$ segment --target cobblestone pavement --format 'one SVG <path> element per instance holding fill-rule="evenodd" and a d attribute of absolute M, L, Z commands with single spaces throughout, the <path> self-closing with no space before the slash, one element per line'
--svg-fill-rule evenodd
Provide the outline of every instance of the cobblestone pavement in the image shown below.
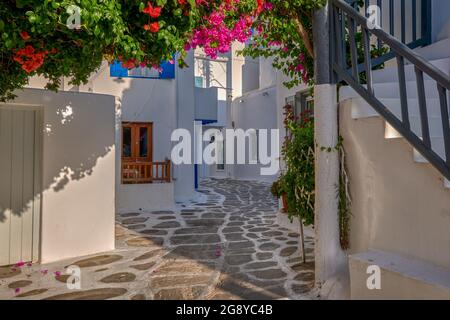
<path fill-rule="evenodd" d="M 178 205 L 175 211 L 142 212 L 122 214 L 117 217 L 116 236 L 116 251 L 45 265 L 24 266 L 15 268 L 0 268 L 0 299 L 295 299 L 308 299 L 314 278 L 313 238 L 306 237 L 307 264 L 301 263 L 299 248 L 299 235 L 276 224 L 276 201 L 271 197 L 268 184 L 228 180 L 208 180 L 202 184 L 198 201 Z M 81 290 L 69 290 L 66 283 L 69 278 L 64 268 L 74 264 L 81 268 Z"/>

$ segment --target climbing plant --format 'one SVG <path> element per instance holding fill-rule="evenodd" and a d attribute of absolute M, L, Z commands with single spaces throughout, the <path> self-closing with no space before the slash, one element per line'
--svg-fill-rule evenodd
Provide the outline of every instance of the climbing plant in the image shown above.
<path fill-rule="evenodd" d="M 69 77 L 72 84 L 78 85 L 86 82 L 91 73 L 97 69 L 103 60 L 111 61 L 120 60 L 124 67 L 131 68 L 142 66 L 158 68 L 161 61 L 172 59 L 173 54 L 179 53 L 180 66 L 184 66 L 184 58 L 188 49 L 194 46 L 202 46 L 211 55 L 218 51 L 223 52 L 229 49 L 228 45 L 233 41 L 247 41 L 250 34 L 252 24 L 262 5 L 260 0 L 231 0 L 217 1 L 195 0 L 153 0 L 149 1 L 111 0 L 2 0 L 0 4 L 0 83 L 0 102 L 14 97 L 13 91 L 26 85 L 30 77 L 40 75 L 48 79 L 47 89 L 55 89 L 59 86 L 61 77 Z"/>
<path fill-rule="evenodd" d="M 305 226 L 314 225 L 315 181 L 315 154 L 314 131 L 314 121 L 310 112 L 305 110 L 299 117 L 295 116 L 292 106 L 288 105 L 284 108 L 285 112 L 285 125 L 287 132 L 282 150 L 282 156 L 285 163 L 285 170 L 277 183 L 280 187 L 281 192 L 286 198 L 288 215 L 292 219 L 295 217 L 299 218 Z"/>
<path fill-rule="evenodd" d="M 5 0 L 0 2 L 0 66 L 3 71 L 0 75 L 0 102 L 14 97 L 13 91 L 26 85 L 30 77 L 40 75 L 48 79 L 47 89 L 58 89 L 61 77 L 68 77 L 73 85 L 85 83 L 92 72 L 98 68 L 103 60 L 111 61 L 120 60 L 127 69 L 142 66 L 157 68 L 162 60 L 170 60 L 175 53 L 179 54 L 180 66 L 185 66 L 184 58 L 188 49 L 202 47 L 207 55 L 213 57 L 229 51 L 233 40 L 251 44 L 242 53 L 254 56 L 274 56 L 274 65 L 292 77 L 293 83 L 312 81 L 312 57 L 311 21 L 313 11 L 324 4 L 325 0 L 293 0 L 289 1 L 241 0 L 80 0 Z"/>

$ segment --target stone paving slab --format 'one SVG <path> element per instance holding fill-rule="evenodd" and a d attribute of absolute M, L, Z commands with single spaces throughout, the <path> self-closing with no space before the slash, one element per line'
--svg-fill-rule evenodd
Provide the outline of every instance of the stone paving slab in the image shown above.
<path fill-rule="evenodd" d="M 0 299 L 128 299 L 135 300 L 170 299 L 308 299 L 314 283 L 314 240 L 308 237 L 306 243 L 307 264 L 303 264 L 299 250 L 299 235 L 276 224 L 277 201 L 270 194 L 269 184 L 255 182 L 211 179 L 203 182 L 199 191 L 201 201 L 177 204 L 175 211 L 131 212 L 117 216 L 116 233 L 116 251 L 44 265 L 28 265 L 0 268 Z M 81 268 L 81 290 L 70 290 L 66 283 L 74 283 L 74 279 L 66 274 L 67 267 L 75 265 Z"/>

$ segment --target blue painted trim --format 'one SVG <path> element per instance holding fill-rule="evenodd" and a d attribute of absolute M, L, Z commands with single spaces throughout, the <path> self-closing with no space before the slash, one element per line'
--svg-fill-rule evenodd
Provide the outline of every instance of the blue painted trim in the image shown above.
<path fill-rule="evenodd" d="M 194 167 L 194 173 L 195 177 L 194 182 L 195 189 L 197 190 L 199 185 L 198 180 L 198 164 L 195 164 Z"/>
<path fill-rule="evenodd" d="M 209 120 L 199 119 L 195 119 L 195 121 L 202 122 L 202 125 L 213 124 L 211 123 L 216 123 L 219 121 L 217 120 Z"/>
<path fill-rule="evenodd" d="M 142 76 L 135 76 L 129 75 L 128 69 L 122 67 L 122 63 L 118 61 L 114 61 L 114 63 L 110 65 L 110 77 L 127 78 L 153 79 L 175 79 L 175 63 L 171 64 L 170 62 L 166 61 L 162 62 L 160 66 L 163 71 L 157 76 L 148 76 L 150 77 Z"/>

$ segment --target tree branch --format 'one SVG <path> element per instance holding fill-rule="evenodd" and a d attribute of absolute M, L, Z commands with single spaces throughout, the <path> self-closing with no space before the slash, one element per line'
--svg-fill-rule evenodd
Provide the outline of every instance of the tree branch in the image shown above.
<path fill-rule="evenodd" d="M 298 34 L 299 34 L 303 41 L 308 53 L 311 58 L 314 58 L 314 52 L 313 45 L 311 41 L 310 37 L 307 31 L 301 22 L 298 17 L 292 17 L 293 22 L 296 26 Z"/>

